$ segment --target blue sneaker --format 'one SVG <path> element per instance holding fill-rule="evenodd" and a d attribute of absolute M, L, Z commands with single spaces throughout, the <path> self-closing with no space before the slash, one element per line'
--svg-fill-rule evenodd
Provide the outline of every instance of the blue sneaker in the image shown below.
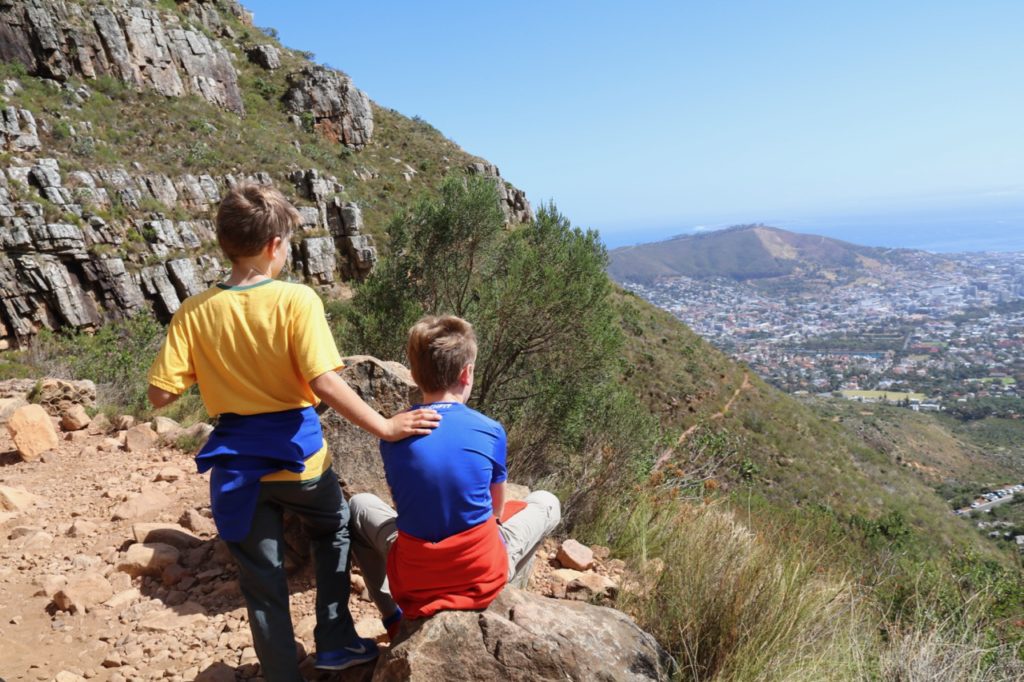
<path fill-rule="evenodd" d="M 358 638 L 353 644 L 334 651 L 318 652 L 316 656 L 315 667 L 322 670 L 342 670 L 374 660 L 379 656 L 379 648 L 373 639 Z"/>

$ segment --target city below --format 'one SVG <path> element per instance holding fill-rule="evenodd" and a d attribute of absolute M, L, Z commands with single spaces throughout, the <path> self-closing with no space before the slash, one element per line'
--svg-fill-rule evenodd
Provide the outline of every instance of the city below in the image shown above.
<path fill-rule="evenodd" d="M 798 279 L 741 281 L 723 278 L 696 279 L 682 276 L 664 277 L 647 284 L 627 282 L 623 286 L 678 317 L 704 338 L 750 367 L 768 381 L 786 392 L 838 395 L 854 400 L 890 402 L 921 410 L 959 411 L 972 418 L 992 414 L 1015 417 L 1024 412 L 1018 382 L 1024 381 L 1024 253 L 969 253 L 940 257 L 924 252 L 906 251 L 900 267 L 876 271 L 842 283 L 800 283 Z"/>

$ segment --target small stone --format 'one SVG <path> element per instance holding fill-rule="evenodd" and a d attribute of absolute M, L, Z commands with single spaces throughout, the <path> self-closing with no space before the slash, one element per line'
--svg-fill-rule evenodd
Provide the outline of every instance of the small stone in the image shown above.
<path fill-rule="evenodd" d="M 170 565 L 163 570 L 161 574 L 161 580 L 164 586 L 170 587 L 176 585 L 182 581 L 186 574 L 186 569 L 179 564 L 175 563 Z"/>
<path fill-rule="evenodd" d="M 182 515 L 179 520 L 179 524 L 186 528 L 191 530 L 196 533 L 207 535 L 212 535 L 216 533 L 216 528 L 214 522 L 210 519 L 204 516 L 198 511 L 194 509 L 187 509 Z"/>
<path fill-rule="evenodd" d="M 45 531 L 39 530 L 26 537 L 21 546 L 22 551 L 29 553 L 39 553 L 44 552 L 50 548 L 53 543 L 54 539 L 53 535 Z"/>
<path fill-rule="evenodd" d="M 9 620 L 9 623 L 13 625 L 20 625 L 22 621 L 22 616 L 18 615 L 16 615 Z"/>
<path fill-rule="evenodd" d="M 82 676 L 69 671 L 61 671 L 53 677 L 54 682 L 84 682 L 85 678 Z"/>
<path fill-rule="evenodd" d="M 176 524 L 166 523 L 136 523 L 131 527 L 136 542 L 145 543 L 161 543 L 173 546 L 180 550 L 188 549 L 200 545 L 203 541 L 187 529 Z"/>
<path fill-rule="evenodd" d="M 98 413 L 91 421 L 88 430 L 92 435 L 100 435 L 108 432 L 113 428 L 110 420 L 105 413 Z"/>
<path fill-rule="evenodd" d="M 83 406 L 79 404 L 73 404 L 64 411 L 61 420 L 61 426 L 66 431 L 79 431 L 87 427 L 91 421 Z"/>
<path fill-rule="evenodd" d="M 120 415 L 112 420 L 112 425 L 116 431 L 126 430 L 130 429 L 135 425 L 136 421 L 134 417 L 130 415 Z"/>
<path fill-rule="evenodd" d="M 139 589 L 135 588 L 129 588 L 119 592 L 107 600 L 103 605 L 118 611 L 128 606 L 135 601 L 141 598 L 141 593 Z"/>
<path fill-rule="evenodd" d="M 177 562 L 180 555 L 179 551 L 174 547 L 163 543 L 138 543 L 129 547 L 124 557 L 117 567 L 121 571 L 135 577 L 142 575 L 160 576 L 165 568 Z"/>
<path fill-rule="evenodd" d="M 176 467 L 163 467 L 158 473 L 155 479 L 157 481 L 174 482 L 184 478 L 185 474 L 182 470 Z"/>
<path fill-rule="evenodd" d="M 39 497 L 23 489 L 4 486 L 0 485 L 0 510 L 9 511 L 25 511 L 36 505 L 40 501 Z"/>
<path fill-rule="evenodd" d="M 386 635 L 386 630 L 380 618 L 372 616 L 362 618 L 354 624 L 357 634 L 361 637 L 375 640 L 382 636 Z"/>
<path fill-rule="evenodd" d="M 111 520 L 127 520 L 140 519 L 153 514 L 171 505 L 172 501 L 160 491 L 155 489 L 148 489 L 128 499 L 114 509 Z"/>
<path fill-rule="evenodd" d="M 159 416 L 153 418 L 152 423 L 152 428 L 158 436 L 167 436 L 177 431 L 181 430 L 180 424 L 174 420 L 167 417 Z"/>
<path fill-rule="evenodd" d="M 82 613 L 97 605 L 113 597 L 113 589 L 109 582 L 101 574 L 91 572 L 69 580 L 67 586 L 54 595 L 53 600 L 58 609 L 75 613 Z"/>
<path fill-rule="evenodd" d="M 135 453 L 141 453 L 149 451 L 156 446 L 158 439 L 157 433 L 147 424 L 140 424 L 127 430 L 125 434 L 125 447 L 128 452 Z"/>
<path fill-rule="evenodd" d="M 13 413 L 7 423 L 7 427 L 15 446 L 21 457 L 25 461 L 34 461 L 38 459 L 40 454 L 56 447 L 59 443 L 59 439 L 50 417 L 40 405 L 29 404 L 19 408 Z"/>
<path fill-rule="evenodd" d="M 52 599 L 55 594 L 63 589 L 67 584 L 67 580 L 64 576 L 58 575 L 44 575 L 36 581 L 41 587 L 40 591 L 35 594 L 38 596 L 44 596 Z"/>
<path fill-rule="evenodd" d="M 564 568 L 582 571 L 586 571 L 594 566 L 594 553 L 586 546 L 573 539 L 567 539 L 561 545 L 556 556 L 558 563 Z"/>
<path fill-rule="evenodd" d="M 77 518 L 71 525 L 66 534 L 70 537 L 85 537 L 93 534 L 99 529 L 97 524 L 82 518 Z"/>

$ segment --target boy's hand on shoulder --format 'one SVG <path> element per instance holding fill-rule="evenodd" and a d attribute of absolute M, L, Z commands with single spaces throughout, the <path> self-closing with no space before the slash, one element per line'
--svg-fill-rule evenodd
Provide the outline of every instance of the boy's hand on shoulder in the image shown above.
<path fill-rule="evenodd" d="M 441 415 L 433 409 L 425 408 L 420 408 L 415 410 L 400 413 L 387 420 L 387 432 L 382 436 L 382 440 L 393 442 L 415 435 L 427 435 L 437 426 L 441 419 Z"/>

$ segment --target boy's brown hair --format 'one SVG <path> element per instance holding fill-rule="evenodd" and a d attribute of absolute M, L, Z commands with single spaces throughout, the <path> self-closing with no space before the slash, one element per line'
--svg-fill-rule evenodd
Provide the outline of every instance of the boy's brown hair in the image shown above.
<path fill-rule="evenodd" d="M 408 338 L 407 353 L 414 381 L 424 392 L 434 392 L 447 389 L 455 385 L 463 368 L 475 360 L 477 352 L 475 333 L 470 323 L 457 316 L 425 316 L 410 328 Z"/>
<path fill-rule="evenodd" d="M 216 232 L 219 245 L 227 257 L 233 261 L 237 258 L 256 255 L 275 237 L 287 238 L 301 222 L 301 216 L 281 192 L 270 186 L 242 183 L 230 190 L 220 203 L 216 218 Z"/>

